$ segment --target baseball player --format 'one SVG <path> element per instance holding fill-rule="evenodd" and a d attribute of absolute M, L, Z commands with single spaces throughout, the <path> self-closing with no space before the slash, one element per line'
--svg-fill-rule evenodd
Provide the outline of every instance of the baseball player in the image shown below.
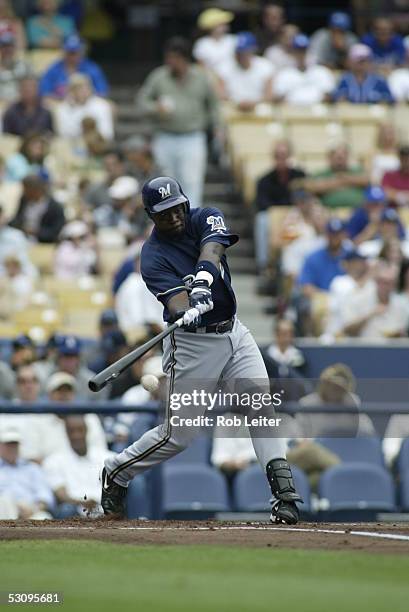
<path fill-rule="evenodd" d="M 165 322 L 172 322 L 183 316 L 183 325 L 164 340 L 163 366 L 168 378 L 169 400 L 164 423 L 149 431 L 122 452 L 106 460 L 102 475 L 102 494 L 101 503 L 105 514 L 114 517 L 123 517 L 127 486 L 133 477 L 184 450 L 198 432 L 193 428 L 172 426 L 170 399 L 175 392 L 183 390 L 186 380 L 262 380 L 268 386 L 268 375 L 259 350 L 249 331 L 236 317 L 236 302 L 225 251 L 238 241 L 238 236 L 227 230 L 222 213 L 217 208 L 190 208 L 189 202 L 178 182 L 171 177 L 158 177 L 147 182 L 142 189 L 144 208 L 155 225 L 151 235 L 144 245 L 141 254 L 141 273 L 148 288 L 163 305 Z M 277 437 L 259 437 L 251 431 L 252 440 L 257 457 L 266 475 L 274 497 L 271 516 L 272 522 L 295 524 L 299 516 L 296 502 L 303 502 L 295 489 L 291 469 L 285 457 L 285 440 Z M 189 408 L 181 407 L 177 414 L 180 418 L 191 415 Z"/>

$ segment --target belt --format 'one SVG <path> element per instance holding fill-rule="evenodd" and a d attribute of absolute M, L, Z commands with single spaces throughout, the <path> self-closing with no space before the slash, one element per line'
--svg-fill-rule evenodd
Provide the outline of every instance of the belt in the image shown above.
<path fill-rule="evenodd" d="M 234 324 L 235 317 L 232 317 L 231 319 L 207 325 L 207 326 L 200 327 L 193 329 L 186 329 L 182 328 L 184 332 L 191 333 L 197 333 L 201 334 L 210 333 L 223 334 L 232 331 Z"/>

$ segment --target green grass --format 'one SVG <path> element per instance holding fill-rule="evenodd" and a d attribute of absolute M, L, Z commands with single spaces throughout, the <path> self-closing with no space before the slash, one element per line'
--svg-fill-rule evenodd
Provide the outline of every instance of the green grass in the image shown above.
<path fill-rule="evenodd" d="M 47 605 L 46 609 L 123 612 L 134 610 L 141 612 L 256 612 L 261 611 L 296 612 L 406 612 L 409 608 L 409 556 L 375 555 L 360 553 L 312 551 L 200 546 L 127 546 L 86 541 L 21 541 L 3 542 L 0 546 L 0 591 L 61 591 L 64 595 L 64 604 L 59 606 Z"/>

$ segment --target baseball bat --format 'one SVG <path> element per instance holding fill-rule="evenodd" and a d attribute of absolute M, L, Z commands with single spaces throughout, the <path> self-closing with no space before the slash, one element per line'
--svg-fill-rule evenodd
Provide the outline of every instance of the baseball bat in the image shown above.
<path fill-rule="evenodd" d="M 108 384 L 117 378 L 128 368 L 132 365 L 147 352 L 157 344 L 183 324 L 183 319 L 180 318 L 160 333 L 142 345 L 121 358 L 90 379 L 88 383 L 89 389 L 94 392 L 97 392 L 101 390 Z"/>

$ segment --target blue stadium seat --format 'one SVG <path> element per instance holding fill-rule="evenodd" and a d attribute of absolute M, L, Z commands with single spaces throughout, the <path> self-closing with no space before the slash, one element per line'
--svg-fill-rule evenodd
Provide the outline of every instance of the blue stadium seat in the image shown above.
<path fill-rule="evenodd" d="M 319 496 L 329 501 L 329 511 L 346 510 L 364 510 L 393 511 L 395 507 L 395 495 L 392 477 L 384 468 L 374 465 L 362 463 L 352 463 L 333 467 L 327 470 L 322 476 L 319 483 Z"/>
<path fill-rule="evenodd" d="M 318 438 L 317 441 L 339 456 L 343 463 L 359 462 L 362 463 L 367 463 L 384 467 L 384 462 L 381 439 L 374 437 L 341 438 L 329 437 Z"/>
<path fill-rule="evenodd" d="M 236 510 L 249 512 L 268 511 L 272 508 L 269 502 L 272 496 L 266 476 L 263 472 L 258 464 L 251 465 L 236 476 L 234 483 L 234 497 Z M 306 512 L 310 512 L 310 487 L 306 476 L 303 471 L 292 465 L 293 474 L 296 487 L 298 492 L 305 502 L 299 505 L 300 510 Z"/>
<path fill-rule="evenodd" d="M 163 511 L 168 517 L 170 513 L 190 512 L 189 513 L 205 512 L 209 513 L 229 511 L 228 493 L 226 481 L 218 470 L 207 465 L 197 464 L 177 464 L 169 467 L 164 471 L 163 486 Z"/>
<path fill-rule="evenodd" d="M 398 456 L 397 463 L 398 471 L 402 479 L 404 474 L 409 473 L 409 437 L 403 440 Z"/>
<path fill-rule="evenodd" d="M 193 441 L 189 447 L 165 463 L 165 470 L 168 466 L 172 466 L 176 464 L 209 464 L 211 444 L 211 438 L 208 436 L 200 436 Z"/>
<path fill-rule="evenodd" d="M 404 470 L 406 471 L 400 473 L 400 506 L 402 511 L 409 512 L 409 469 Z"/>

